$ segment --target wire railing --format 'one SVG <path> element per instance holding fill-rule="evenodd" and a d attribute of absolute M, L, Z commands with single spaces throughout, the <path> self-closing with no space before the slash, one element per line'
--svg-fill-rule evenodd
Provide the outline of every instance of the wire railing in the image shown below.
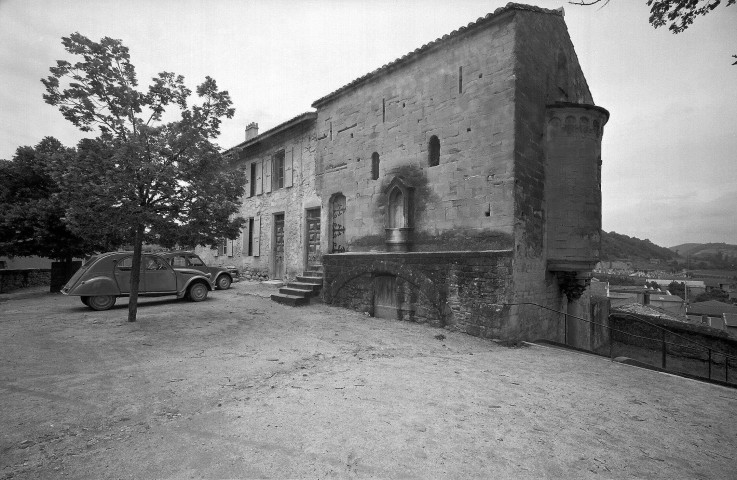
<path fill-rule="evenodd" d="M 692 377 L 706 378 L 724 383 L 737 384 L 737 379 L 730 380 L 730 362 L 733 368 L 737 365 L 737 355 L 729 354 L 721 350 L 698 342 L 685 336 L 649 321 L 638 315 L 625 312 L 610 313 L 609 319 L 620 317 L 630 318 L 647 326 L 659 333 L 658 338 L 641 335 L 565 312 L 532 302 L 520 302 L 518 303 L 505 303 L 504 306 L 514 306 L 529 305 L 560 314 L 559 321 L 563 320 L 563 332 L 564 344 L 588 351 L 600 355 L 605 355 L 614 361 L 616 348 L 635 357 L 639 356 L 641 361 L 657 367 L 656 363 L 660 364 L 659 368 L 669 372 L 683 374 Z M 597 326 L 609 334 L 598 348 L 582 348 L 577 345 L 569 345 L 569 318 Z M 699 367 L 701 362 L 706 362 L 706 372 L 702 372 Z M 723 369 L 724 376 L 715 377 L 716 371 Z M 667 340 L 669 336 L 671 340 L 679 339 L 687 344 Z M 697 353 L 687 354 L 688 350 Z M 670 355 L 671 361 L 667 361 Z"/>

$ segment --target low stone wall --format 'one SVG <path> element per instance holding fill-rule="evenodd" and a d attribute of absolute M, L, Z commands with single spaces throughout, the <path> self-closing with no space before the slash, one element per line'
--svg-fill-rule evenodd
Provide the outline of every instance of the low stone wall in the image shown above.
<path fill-rule="evenodd" d="M 512 251 L 500 251 L 462 252 L 428 252 L 350 253 L 325 255 L 323 259 L 324 275 L 324 285 L 322 295 L 325 302 L 361 311 L 373 316 L 377 311 L 377 298 L 387 293 L 380 291 L 391 285 L 397 320 L 422 322 L 487 338 L 501 338 L 509 314 L 507 309 L 501 308 L 501 304 L 509 301 L 512 266 Z"/>
<path fill-rule="evenodd" d="M 240 277 L 245 280 L 262 281 L 269 280 L 269 276 L 268 271 L 247 267 L 239 269 Z"/>
<path fill-rule="evenodd" d="M 665 341 L 669 343 L 667 349 L 669 355 L 687 357 L 706 360 L 708 356 L 707 348 L 737 357 L 737 340 L 725 332 L 705 325 L 680 322 L 652 316 L 642 316 L 651 325 L 635 319 L 629 314 L 613 311 L 609 318 L 610 326 L 615 330 L 612 334 L 615 342 L 651 349 L 662 349 L 663 332 L 655 326 L 666 328 L 670 333 L 665 333 Z M 716 363 L 723 363 L 724 359 L 722 355 L 713 354 L 712 360 Z M 730 364 L 737 366 L 737 360 L 730 360 Z M 654 338 L 653 341 L 638 337 Z M 698 345 L 706 347 L 699 349 Z"/>
<path fill-rule="evenodd" d="M 49 285 L 50 281 L 51 273 L 50 269 L 5 269 L 0 271 L 0 293 L 7 293 L 11 291 L 23 288 L 38 286 Z"/>

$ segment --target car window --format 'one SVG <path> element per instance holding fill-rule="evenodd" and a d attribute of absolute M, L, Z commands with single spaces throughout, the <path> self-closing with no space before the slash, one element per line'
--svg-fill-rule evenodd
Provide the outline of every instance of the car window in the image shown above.
<path fill-rule="evenodd" d="M 189 259 L 190 265 L 195 266 L 203 266 L 205 265 L 203 261 L 197 256 L 190 256 Z"/>
<path fill-rule="evenodd" d="M 125 270 L 130 270 L 132 266 L 132 257 L 126 257 L 124 258 L 118 262 L 117 267 L 118 269 Z"/>
<path fill-rule="evenodd" d="M 166 264 L 163 260 L 157 257 L 145 257 L 144 262 L 145 260 L 146 270 L 167 270 Z"/>
<path fill-rule="evenodd" d="M 185 267 L 187 266 L 186 259 L 185 257 L 181 256 L 175 256 L 170 258 L 170 264 L 175 267 Z"/>

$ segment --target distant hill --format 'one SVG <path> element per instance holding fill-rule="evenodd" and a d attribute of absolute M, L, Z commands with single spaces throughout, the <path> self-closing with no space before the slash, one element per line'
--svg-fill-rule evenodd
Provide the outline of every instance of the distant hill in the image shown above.
<path fill-rule="evenodd" d="M 680 257 L 684 258 L 688 257 L 687 262 L 690 268 L 735 270 L 737 267 L 737 245 L 733 245 L 724 243 L 706 243 L 702 244 L 692 243 L 688 243 L 668 248 L 670 250 L 678 253 Z"/>
<path fill-rule="evenodd" d="M 612 260 L 625 259 L 636 262 L 649 261 L 652 259 L 656 259 L 666 262 L 678 259 L 679 255 L 670 249 L 656 245 L 647 239 L 643 240 L 614 232 L 609 232 L 601 231 L 601 260 Z"/>
<path fill-rule="evenodd" d="M 721 253 L 723 257 L 732 257 L 737 258 L 737 245 L 732 245 L 724 243 L 706 243 L 702 244 L 694 243 L 687 243 L 668 248 L 670 250 L 679 254 L 679 256 L 684 257 L 688 255 L 692 257 L 707 256 L 719 255 Z"/>

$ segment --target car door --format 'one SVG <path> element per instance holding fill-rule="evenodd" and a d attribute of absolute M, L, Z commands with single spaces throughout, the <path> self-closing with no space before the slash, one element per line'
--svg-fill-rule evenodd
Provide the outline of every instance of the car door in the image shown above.
<path fill-rule="evenodd" d="M 156 256 L 144 255 L 142 262 L 145 268 L 144 272 L 145 286 L 145 292 L 149 294 L 154 293 L 169 293 L 176 292 L 177 287 L 176 282 L 176 274 L 165 260 Z"/>
<path fill-rule="evenodd" d="M 115 279 L 121 294 L 126 295 L 130 293 L 130 285 L 132 262 L 132 255 L 119 260 L 115 266 Z"/>

